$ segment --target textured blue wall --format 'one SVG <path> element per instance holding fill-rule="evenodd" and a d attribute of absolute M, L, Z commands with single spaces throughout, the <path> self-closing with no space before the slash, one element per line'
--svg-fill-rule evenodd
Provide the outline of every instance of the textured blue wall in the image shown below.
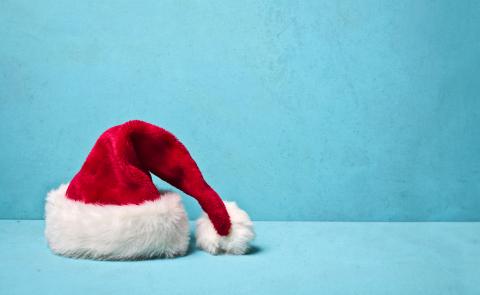
<path fill-rule="evenodd" d="M 480 1 L 229 1 L 12 1 L 0 0 L 0 218 L 42 218 L 44 193 L 71 178 L 79 168 L 96 139 L 105 128 L 132 119 L 142 119 L 167 128 L 184 141 L 211 184 L 224 198 L 237 200 L 256 220 L 480 220 Z M 192 219 L 199 213 L 198 205 L 190 197 L 184 197 Z"/>

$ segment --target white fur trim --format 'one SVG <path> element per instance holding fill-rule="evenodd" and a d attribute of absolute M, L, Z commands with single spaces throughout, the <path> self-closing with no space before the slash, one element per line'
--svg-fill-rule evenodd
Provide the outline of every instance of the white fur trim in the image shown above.
<path fill-rule="evenodd" d="M 197 220 L 196 227 L 196 245 L 200 248 L 212 254 L 218 254 L 223 253 L 240 255 L 246 253 L 249 247 L 249 242 L 254 239 L 255 235 L 253 228 L 253 224 L 248 215 L 245 211 L 239 208 L 235 202 L 224 202 L 231 221 L 231 228 L 228 236 L 220 236 L 216 231 L 206 212 Z"/>
<path fill-rule="evenodd" d="M 46 201 L 46 225 L 45 234 L 52 251 L 58 254 L 71 257 L 113 260 L 144 259 L 162 256 L 167 258 L 185 254 L 189 244 L 189 226 L 187 216 L 178 194 L 169 192 L 161 196 L 158 200 L 145 202 L 139 205 L 103 205 L 87 204 L 66 198 L 67 183 L 49 192 Z"/>

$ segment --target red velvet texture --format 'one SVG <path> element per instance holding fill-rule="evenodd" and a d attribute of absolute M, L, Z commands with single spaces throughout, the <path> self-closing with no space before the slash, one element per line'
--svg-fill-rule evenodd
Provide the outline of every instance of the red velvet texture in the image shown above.
<path fill-rule="evenodd" d="M 121 205 L 140 204 L 146 201 L 161 198 L 161 195 L 152 181 L 150 172 L 175 187 L 196 199 L 202 208 L 208 215 L 218 233 L 223 236 L 228 235 L 231 224 L 230 219 L 223 202 L 219 196 L 205 181 L 197 165 L 183 144 L 172 134 L 164 129 L 142 121 L 134 120 L 111 128 L 105 131 L 97 141 L 80 170 L 71 181 L 67 191 L 68 198 L 90 204 L 111 205 Z"/>

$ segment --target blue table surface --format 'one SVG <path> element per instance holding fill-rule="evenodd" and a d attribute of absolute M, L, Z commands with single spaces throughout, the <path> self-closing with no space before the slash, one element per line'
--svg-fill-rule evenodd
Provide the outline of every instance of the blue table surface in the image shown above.
<path fill-rule="evenodd" d="M 52 254 L 47 247 L 43 233 L 44 221 L 28 221 L 2 220 L 0 224 L 0 294 L 170 294 L 391 294 L 480 294 L 480 223 L 373 223 L 291 222 L 256 222 L 257 238 L 249 255 L 239 256 L 213 256 L 194 248 L 193 241 L 188 255 L 179 258 L 124 262 L 78 260 L 60 257 Z"/>

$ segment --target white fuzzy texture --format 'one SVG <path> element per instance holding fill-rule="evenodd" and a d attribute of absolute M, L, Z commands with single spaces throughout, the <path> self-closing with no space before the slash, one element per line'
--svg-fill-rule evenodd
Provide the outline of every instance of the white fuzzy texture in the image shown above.
<path fill-rule="evenodd" d="M 235 202 L 224 202 L 231 221 L 231 228 L 228 236 L 220 236 L 215 229 L 207 214 L 205 213 L 197 220 L 196 227 L 196 246 L 212 254 L 223 254 L 221 253 L 240 255 L 246 253 L 249 247 L 249 242 L 254 239 L 255 235 L 253 228 L 253 224 L 248 215 L 245 211 L 239 208 Z"/>
<path fill-rule="evenodd" d="M 57 189 L 50 191 L 47 196 L 46 205 L 46 225 L 45 234 L 52 251 L 58 254 L 71 257 L 110 260 L 146 259 L 156 257 L 172 257 L 185 254 L 189 244 L 189 226 L 187 216 L 178 194 L 169 192 L 161 196 L 158 200 L 148 201 L 139 205 L 128 205 L 124 206 L 87 204 L 69 199 L 65 195 L 68 185 L 64 184 Z"/>

